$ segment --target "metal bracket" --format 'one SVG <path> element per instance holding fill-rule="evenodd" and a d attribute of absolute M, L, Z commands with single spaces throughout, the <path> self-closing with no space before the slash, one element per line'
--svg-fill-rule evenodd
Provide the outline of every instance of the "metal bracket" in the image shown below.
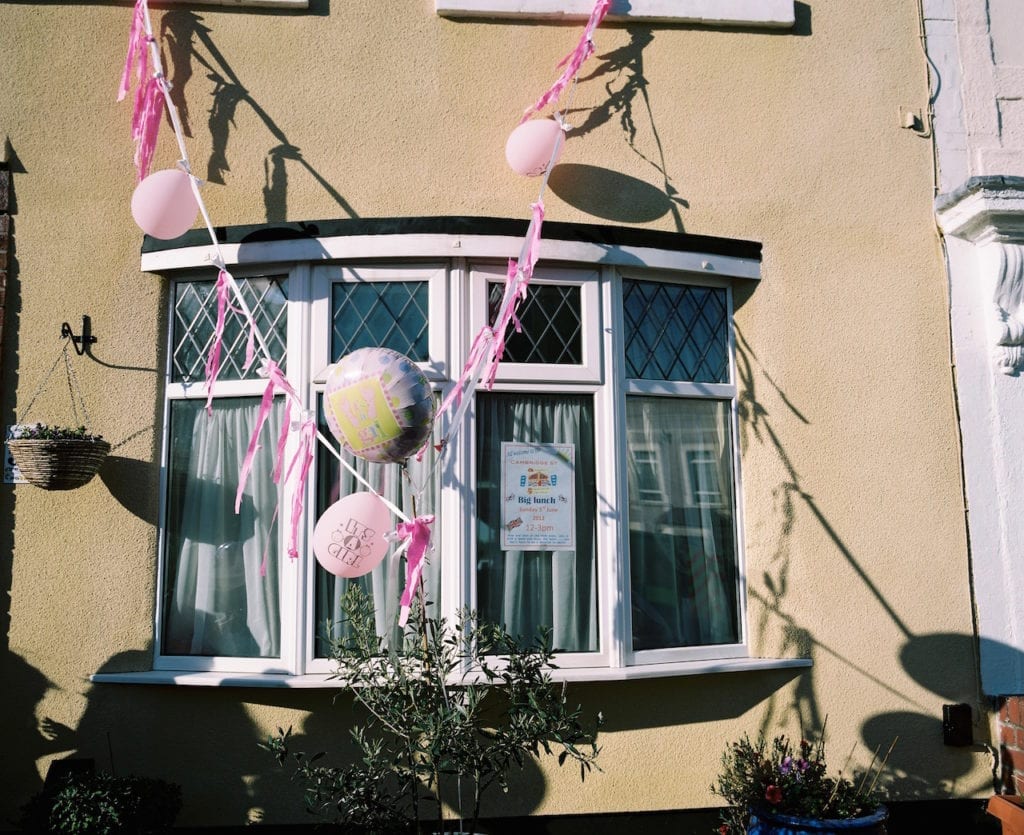
<path fill-rule="evenodd" d="M 97 342 L 97 338 L 91 334 L 91 320 L 89 316 L 83 314 L 82 321 L 82 332 L 80 336 L 75 335 L 70 326 L 67 322 L 62 323 L 60 334 L 62 338 L 70 338 L 73 344 L 74 349 L 79 356 L 85 355 L 88 350 L 88 346 Z"/>

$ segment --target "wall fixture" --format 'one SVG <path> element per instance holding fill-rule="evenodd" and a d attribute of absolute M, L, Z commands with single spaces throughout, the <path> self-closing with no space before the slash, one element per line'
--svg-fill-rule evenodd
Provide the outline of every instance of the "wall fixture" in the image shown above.
<path fill-rule="evenodd" d="M 97 338 L 91 334 L 91 320 L 89 316 L 83 314 L 82 321 L 82 331 L 81 335 L 75 335 L 70 326 L 67 322 L 62 323 L 60 334 L 62 338 L 70 338 L 76 352 L 80 356 L 84 356 L 88 349 L 88 346 L 97 342 Z"/>

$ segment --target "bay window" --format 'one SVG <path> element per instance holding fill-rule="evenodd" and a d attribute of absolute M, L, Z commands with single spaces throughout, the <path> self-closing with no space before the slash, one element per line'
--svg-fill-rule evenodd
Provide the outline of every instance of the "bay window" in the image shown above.
<path fill-rule="evenodd" d="M 425 576 L 426 595 L 440 615 L 467 606 L 525 636 L 550 628 L 562 677 L 580 679 L 683 673 L 710 659 L 747 660 L 745 629 L 730 277 L 758 278 L 758 245 L 717 241 L 714 250 L 693 253 L 685 236 L 645 233 L 675 246 L 662 248 L 588 242 L 598 227 L 563 227 L 545 246 L 492 388 L 479 387 L 460 427 L 450 426 L 451 412 L 436 421 L 435 442 L 452 433 L 445 455 L 399 465 L 348 460 L 375 490 L 409 515 L 435 513 L 434 547 Z M 297 561 L 286 557 L 281 508 L 290 507 L 292 484 L 272 484 L 274 442 L 284 413 L 282 400 L 273 407 L 239 510 L 234 509 L 239 470 L 256 418 L 264 382 L 246 359 L 248 329 L 237 309 L 227 311 L 222 366 L 207 416 L 204 365 L 216 318 L 212 270 L 188 270 L 200 257 L 183 249 L 150 254 L 151 267 L 169 274 L 171 302 L 155 669 L 285 678 L 294 686 L 315 686 L 330 669 L 326 640 L 342 628 L 338 602 L 348 583 L 360 583 L 375 599 L 380 634 L 393 632 L 405 578 L 402 560 L 389 557 L 367 576 L 347 581 L 324 572 L 305 545 L 318 516 L 339 497 L 362 488 L 328 449 L 318 449 L 305 498 L 306 518 Z M 379 345 L 407 355 L 423 369 L 440 400 L 452 388 L 478 329 L 492 320 L 504 289 L 505 257 L 519 245 L 514 235 L 473 236 L 405 234 L 394 258 L 381 238 L 321 240 L 315 260 L 302 241 L 281 240 L 230 266 L 277 362 L 327 434 L 320 408 L 331 365 L 356 348 Z"/>

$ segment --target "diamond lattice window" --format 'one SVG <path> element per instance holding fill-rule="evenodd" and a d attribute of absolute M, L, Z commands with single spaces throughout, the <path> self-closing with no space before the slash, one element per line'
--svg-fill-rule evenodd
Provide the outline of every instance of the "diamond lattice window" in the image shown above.
<path fill-rule="evenodd" d="M 217 310 L 214 281 L 176 282 L 174 304 L 174 333 L 172 355 L 172 382 L 191 383 L 204 380 L 206 359 L 216 326 Z M 286 368 L 287 306 L 287 278 L 279 276 L 236 279 L 242 294 L 267 343 L 268 351 L 282 369 Z M 235 303 L 232 298 L 226 311 L 219 380 L 259 379 L 258 362 L 244 370 L 249 331 L 244 316 L 235 310 Z"/>
<path fill-rule="evenodd" d="M 543 284 L 533 284 L 519 309 L 521 332 L 509 327 L 503 361 L 514 363 L 579 364 L 583 362 L 582 339 L 581 292 L 579 286 Z M 488 297 L 489 321 L 493 323 L 500 307 L 505 285 L 490 283 Z"/>
<path fill-rule="evenodd" d="M 727 298 L 725 289 L 625 279 L 623 283 L 623 301 L 627 376 L 634 379 L 726 383 L 729 379 L 727 312 Z"/>
<path fill-rule="evenodd" d="M 365 347 L 383 347 L 392 349 L 420 363 L 429 360 L 428 297 L 428 283 L 421 281 L 370 283 L 334 283 L 332 291 L 332 335 L 331 355 L 332 362 L 357 349 Z"/>

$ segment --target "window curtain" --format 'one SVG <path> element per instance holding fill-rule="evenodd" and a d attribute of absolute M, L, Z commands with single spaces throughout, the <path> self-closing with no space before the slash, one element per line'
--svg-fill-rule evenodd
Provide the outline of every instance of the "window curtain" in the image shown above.
<path fill-rule="evenodd" d="M 239 473 L 260 406 L 259 398 L 215 398 L 212 417 L 206 415 L 204 399 L 171 402 L 168 508 L 162 654 L 171 655 L 279 657 L 279 535 L 272 521 L 279 488 L 271 480 L 277 436 L 283 411 L 283 400 L 275 401 L 257 450 L 239 514 L 234 509 Z M 267 574 L 261 577 L 260 568 L 266 552 Z"/>
<path fill-rule="evenodd" d="M 592 399 L 587 396 L 480 393 L 477 398 L 477 604 L 481 618 L 504 625 L 511 634 L 531 639 L 543 625 L 552 629 L 553 646 L 562 652 L 598 651 L 594 437 Z M 502 489 L 501 441 L 575 445 L 576 551 L 546 551 L 500 550 L 500 536 Z"/>
<path fill-rule="evenodd" d="M 738 642 L 737 581 L 728 403 L 717 401 L 632 396 L 627 399 L 630 566 L 632 589 L 633 649 L 641 650 Z M 640 489 L 653 461 L 661 470 L 662 497 Z M 718 465 L 713 467 L 689 466 L 693 452 Z"/>
<path fill-rule="evenodd" d="M 401 596 L 405 586 L 405 557 L 395 559 L 393 547 L 382 562 L 371 572 L 359 578 L 347 579 L 334 576 L 316 564 L 315 602 L 316 610 L 315 631 L 316 657 L 328 657 L 328 639 L 340 637 L 344 629 L 340 600 L 351 582 L 359 584 L 376 602 L 376 626 L 379 636 L 390 636 L 393 646 L 398 646 L 399 631 L 397 625 Z M 436 479 L 428 480 L 433 456 L 427 455 L 421 463 L 412 456 L 408 459 L 405 472 L 400 464 L 377 464 L 343 453 L 348 461 L 373 487 L 376 492 L 400 508 L 410 519 L 417 515 L 437 514 L 436 499 Z M 318 446 L 317 517 L 338 499 L 353 492 L 365 490 L 329 451 Z M 440 583 L 439 553 L 427 554 L 423 576 L 425 595 L 433 607 L 427 611 L 432 616 L 438 615 Z M 437 517 L 433 526 L 434 543 L 439 540 L 441 519 Z M 321 430 L 328 438 L 330 433 L 325 424 Z M 395 526 L 402 520 L 396 518 L 392 520 Z"/>

